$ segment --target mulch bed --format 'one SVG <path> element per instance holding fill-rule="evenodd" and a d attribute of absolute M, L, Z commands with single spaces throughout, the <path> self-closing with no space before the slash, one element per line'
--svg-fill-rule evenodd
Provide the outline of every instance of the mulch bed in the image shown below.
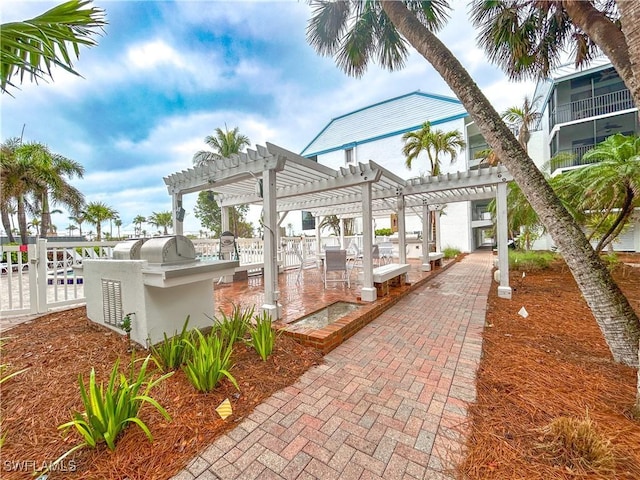
<path fill-rule="evenodd" d="M 196 455 L 222 433 L 231 429 L 265 399 L 275 392 L 293 383 L 310 367 L 323 361 L 318 350 L 300 345 L 289 337 L 279 336 L 273 355 L 264 363 L 252 348 L 240 343 L 235 344 L 233 374 L 240 386 L 239 392 L 226 379 L 210 394 L 197 393 L 180 370 L 155 388 L 151 394 L 171 415 L 173 421 L 167 422 L 151 406 L 142 406 L 140 417 L 149 427 L 155 441 L 151 443 L 137 426 L 129 426 L 122 435 L 113 453 L 103 446 L 94 450 L 84 449 L 60 465 L 76 472 L 56 472 L 48 478 L 165 479 L 180 471 Z M 124 338 L 88 321 L 84 307 L 44 316 L 28 324 L 22 324 L 3 335 L 8 338 L 2 346 L 2 363 L 11 365 L 10 372 L 29 367 L 26 372 L 2 384 L 2 433 L 7 435 L 2 451 L 1 478 L 30 478 L 34 466 L 53 461 L 81 441 L 74 429 L 65 436 L 56 427 L 71 420 L 71 411 L 82 410 L 78 385 L 78 374 L 82 372 L 86 385 L 91 367 L 95 368 L 97 381 L 106 381 L 116 359 L 120 358 L 122 370 L 126 369 L 131 357 Z M 233 409 L 232 416 L 223 421 L 214 409 L 226 398 L 230 398 Z M 136 352 L 138 358 L 146 357 L 146 351 Z"/>
<path fill-rule="evenodd" d="M 515 288 L 512 302 L 497 299 L 496 289 L 492 289 L 488 303 L 487 323 L 484 333 L 483 355 L 477 379 L 477 402 L 470 407 L 468 453 L 459 473 L 467 479 L 539 479 L 608 478 L 636 480 L 640 478 L 640 421 L 632 419 L 630 413 L 636 394 L 636 370 L 614 363 L 600 331 L 565 264 L 559 260 L 548 270 L 533 272 L 511 272 L 511 283 Z M 544 439 L 541 429 L 555 419 L 562 416 L 583 419 L 588 416 L 594 423 L 599 434 L 612 442 L 616 470 L 597 472 L 555 459 L 541 447 Z M 640 268 L 625 267 L 614 270 L 614 277 L 636 311 L 640 314 Z M 523 305 L 530 315 L 525 319 L 516 313 Z M 634 255 L 626 259 L 640 264 L 640 256 Z"/>

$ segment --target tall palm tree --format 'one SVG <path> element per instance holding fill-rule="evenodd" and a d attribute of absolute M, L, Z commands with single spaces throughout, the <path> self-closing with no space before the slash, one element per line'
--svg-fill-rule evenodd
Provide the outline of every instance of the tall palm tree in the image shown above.
<path fill-rule="evenodd" d="M 153 212 L 152 215 L 147 218 L 147 222 L 157 227 L 158 228 L 163 227 L 163 234 L 166 235 L 168 234 L 168 227 L 172 226 L 173 220 L 172 214 L 169 210 L 164 212 Z"/>
<path fill-rule="evenodd" d="M 640 207 L 640 138 L 636 136 L 627 136 L 619 133 L 609 137 L 584 154 L 585 161 L 594 163 L 564 173 L 556 179 L 561 192 L 567 192 L 573 205 L 577 205 L 580 210 L 597 219 L 597 223 L 591 227 L 594 232 L 600 232 L 600 239 L 595 249 L 599 253 L 620 234 L 636 208 Z"/>
<path fill-rule="evenodd" d="M 459 99 L 475 122 L 483 136 L 509 170 L 558 246 L 593 313 L 616 361 L 634 365 L 638 363 L 638 342 L 640 338 L 640 321 L 626 298 L 613 280 L 609 271 L 591 247 L 580 227 L 560 201 L 548 183 L 474 81 L 450 50 L 433 33 L 446 21 L 448 4 L 444 1 L 406 2 L 383 0 L 379 2 L 346 1 L 342 2 L 313 1 L 313 10 L 307 32 L 308 40 L 320 54 L 335 55 L 337 64 L 349 74 L 359 76 L 365 71 L 369 62 L 377 60 L 386 68 L 395 69 L 402 67 L 407 54 L 406 45 L 407 41 L 435 68 Z"/>
<path fill-rule="evenodd" d="M 141 235 L 142 231 L 142 224 L 146 223 L 147 222 L 146 217 L 145 217 L 141 215 L 136 215 L 133 219 L 132 223 L 135 225 L 136 229 L 136 235 Z"/>
<path fill-rule="evenodd" d="M 85 220 L 89 223 L 96 226 L 96 240 L 99 241 L 102 239 L 102 223 L 113 218 L 117 215 L 117 212 L 111 207 L 102 202 L 91 202 L 86 205 L 85 212 L 86 216 Z"/>
<path fill-rule="evenodd" d="M 67 180 L 76 176 L 82 179 L 84 172 L 84 167 L 79 163 L 58 154 L 52 153 L 46 145 L 35 142 L 31 142 L 19 146 L 16 150 L 16 155 L 22 156 L 32 165 L 33 175 L 38 181 L 32 185 L 32 190 L 41 214 L 41 236 L 46 237 L 49 231 L 51 223 L 50 203 L 68 206 L 72 209 L 84 204 L 84 196 L 79 190 L 71 185 Z"/>
<path fill-rule="evenodd" d="M 117 236 L 119 240 L 121 236 L 120 233 L 120 229 L 123 223 L 121 219 L 119 217 L 114 219 L 114 224 L 117 228 Z"/>
<path fill-rule="evenodd" d="M 96 45 L 93 35 L 100 32 L 106 23 L 103 10 L 95 7 L 84 8 L 92 2 L 85 0 L 71 0 L 57 6 L 34 18 L 20 22 L 5 23 L 0 26 L 0 43 L 3 47 L 0 51 L 0 89 L 5 93 L 9 86 L 15 86 L 12 82 L 12 76 L 19 75 L 21 83 L 26 73 L 33 82 L 52 76 L 51 68 L 56 65 L 71 73 L 79 75 L 73 68 L 72 57 L 79 58 L 79 47 L 83 45 L 89 47 Z"/>
<path fill-rule="evenodd" d="M 522 0 L 495 1 L 473 0 L 471 9 L 472 21 L 480 30 L 478 41 L 492 61 L 500 66 L 513 79 L 545 77 L 563 61 L 565 52 L 573 52 L 576 66 L 585 66 L 601 51 L 606 55 L 629 89 L 636 105 L 640 105 L 640 72 L 636 65 L 640 60 L 640 49 L 622 32 L 634 32 L 634 26 L 640 19 L 640 11 L 634 7 L 635 2 L 586 0 L 579 1 L 565 0 L 534 1 Z M 640 32 L 636 32 L 637 37 L 640 41 Z"/>
<path fill-rule="evenodd" d="M 402 138 L 405 142 L 402 152 L 406 157 L 405 165 L 411 170 L 413 161 L 418 157 L 421 152 L 425 151 L 430 163 L 430 175 L 440 175 L 441 171 L 441 162 L 440 158 L 441 154 L 448 154 L 452 164 L 457 159 L 458 151 L 466 147 L 466 143 L 461 132 L 457 130 L 446 132 L 439 130 L 432 130 L 429 122 L 424 122 L 420 130 L 404 133 Z"/>
<path fill-rule="evenodd" d="M 71 211 L 72 215 L 68 217 L 68 219 L 78 224 L 79 235 L 81 236 L 83 235 L 82 230 L 82 225 L 86 220 L 86 212 L 84 211 L 85 205 L 80 205 L 72 208 Z"/>
<path fill-rule="evenodd" d="M 225 128 L 224 132 L 221 128 L 216 128 L 215 135 L 208 135 L 205 139 L 205 143 L 214 150 L 212 151 L 200 151 L 195 154 L 193 158 L 193 163 L 197 166 L 204 165 L 211 161 L 214 161 L 221 158 L 226 158 L 233 154 L 239 153 L 246 147 L 251 145 L 249 138 L 244 135 L 239 133 L 239 128 L 237 127 L 230 131 L 225 123 Z"/>

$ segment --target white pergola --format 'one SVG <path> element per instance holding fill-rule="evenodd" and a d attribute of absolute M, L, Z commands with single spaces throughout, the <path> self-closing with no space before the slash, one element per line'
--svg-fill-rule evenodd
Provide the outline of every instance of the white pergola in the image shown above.
<path fill-rule="evenodd" d="M 277 268 L 278 228 L 289 211 L 300 210 L 311 211 L 315 217 L 332 214 L 345 218 L 363 215 L 363 252 L 370 252 L 373 244 L 373 217 L 397 213 L 400 263 L 406 263 L 405 215 L 408 210 L 421 217 L 423 226 L 423 252 L 428 252 L 429 215 L 433 212 L 438 216 L 438 205 L 454 202 L 497 198 L 497 238 L 500 279 L 498 294 L 506 299 L 511 297 L 508 275 L 506 186 L 512 178 L 504 167 L 493 167 L 429 177 L 404 180 L 372 161 L 335 170 L 275 145 L 269 143 L 252 150 L 215 161 L 204 166 L 194 167 L 163 178 L 172 198 L 174 233 L 183 234 L 182 195 L 212 189 L 221 208 L 223 231 L 229 228 L 228 207 L 244 204 L 263 204 L 265 305 L 261 306 L 275 318 L 279 318 Z M 371 256 L 364 255 L 361 297 L 363 301 L 375 301 L 376 290 L 373 284 L 373 265 Z M 429 270 L 429 263 L 426 253 L 422 269 Z"/>

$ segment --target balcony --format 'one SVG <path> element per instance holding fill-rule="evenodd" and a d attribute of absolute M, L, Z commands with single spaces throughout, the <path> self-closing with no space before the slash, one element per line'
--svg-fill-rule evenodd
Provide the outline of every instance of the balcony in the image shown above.
<path fill-rule="evenodd" d="M 551 159 L 550 168 L 552 173 L 559 169 L 565 169 L 582 166 L 597 162 L 598 160 L 594 159 L 590 161 L 583 160 L 583 157 L 585 153 L 593 148 L 594 144 L 590 145 L 583 145 L 575 147 L 571 149 L 562 150 L 557 153 L 560 154 Z"/>
<path fill-rule="evenodd" d="M 561 105 L 551 112 L 550 119 L 550 128 L 552 128 L 557 124 L 565 123 L 582 119 L 615 113 L 626 110 L 635 108 L 631 94 L 628 89 L 624 89 L 618 91 Z"/>

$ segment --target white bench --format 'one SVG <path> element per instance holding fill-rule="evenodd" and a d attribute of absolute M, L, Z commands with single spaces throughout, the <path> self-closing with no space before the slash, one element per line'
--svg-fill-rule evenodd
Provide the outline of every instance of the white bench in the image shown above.
<path fill-rule="evenodd" d="M 444 257 L 444 254 L 440 252 L 430 252 L 429 255 L 429 263 L 430 263 L 432 270 L 436 266 L 442 266 L 442 261 Z"/>
<path fill-rule="evenodd" d="M 410 271 L 410 264 L 387 264 L 373 269 L 373 282 L 380 296 L 387 295 L 389 290 L 389 284 L 395 284 L 404 285 L 405 281 L 405 275 Z"/>

